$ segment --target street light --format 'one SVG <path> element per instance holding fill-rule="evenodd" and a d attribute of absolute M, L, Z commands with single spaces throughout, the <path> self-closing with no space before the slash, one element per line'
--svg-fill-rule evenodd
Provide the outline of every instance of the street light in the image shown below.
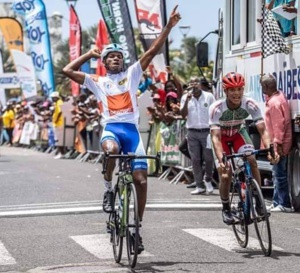
<path fill-rule="evenodd" d="M 191 27 L 189 26 L 179 26 L 179 28 L 184 38 L 183 40 L 184 42 L 184 71 L 186 74 L 187 70 L 187 46 L 186 39 L 187 35 L 190 30 Z"/>

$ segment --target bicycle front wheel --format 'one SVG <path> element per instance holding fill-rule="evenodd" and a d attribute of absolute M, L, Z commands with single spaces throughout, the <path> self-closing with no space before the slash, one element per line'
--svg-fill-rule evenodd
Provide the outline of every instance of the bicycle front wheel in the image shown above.
<path fill-rule="evenodd" d="M 117 263 L 119 263 L 121 259 L 122 255 L 123 248 L 124 228 L 122 225 L 123 200 L 123 199 L 121 191 L 120 193 L 120 189 L 118 186 L 119 182 L 115 185 L 114 192 L 114 212 L 112 212 L 113 226 L 112 231 L 111 229 L 112 242 L 114 258 Z"/>
<path fill-rule="evenodd" d="M 133 183 L 129 183 L 131 184 L 128 184 L 128 188 L 127 197 L 128 197 L 127 204 L 127 225 L 126 234 L 127 248 L 128 260 L 131 267 L 132 268 L 134 268 L 136 264 L 137 260 L 138 253 L 139 233 L 139 225 L 138 206 L 137 195 L 135 186 Z"/>
<path fill-rule="evenodd" d="M 252 203 L 251 210 L 252 218 L 260 245 L 263 252 L 265 256 L 270 256 L 272 251 L 272 240 L 270 224 L 269 219 L 269 214 L 268 214 L 262 192 L 260 187 L 255 179 L 252 179 L 249 193 L 250 201 Z"/>
<path fill-rule="evenodd" d="M 248 225 L 246 224 L 246 220 L 243 207 L 244 206 L 244 202 L 241 197 L 241 192 L 240 185 L 236 183 L 236 184 L 233 185 L 232 193 L 231 194 L 230 203 L 232 214 L 235 220 L 235 222 L 232 226 L 233 231 L 236 238 L 240 246 L 244 248 L 247 246 L 248 242 L 249 235 L 248 230 Z"/>

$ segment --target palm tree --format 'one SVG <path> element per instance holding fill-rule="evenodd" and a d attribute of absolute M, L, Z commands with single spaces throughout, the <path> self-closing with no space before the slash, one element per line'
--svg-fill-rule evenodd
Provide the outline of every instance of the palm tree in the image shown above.
<path fill-rule="evenodd" d="M 54 64 L 54 74 L 56 85 L 56 90 L 61 92 L 62 95 L 70 95 L 71 86 L 70 85 L 70 79 L 65 76 L 62 72 L 62 69 L 70 62 L 69 47 L 69 40 L 65 40 L 58 46 L 57 50 L 61 52 L 62 53 L 62 57 Z M 87 29 L 82 31 L 82 54 L 86 53 L 95 42 L 97 30 L 97 25 L 95 25 Z"/>
<path fill-rule="evenodd" d="M 170 56 L 170 63 L 172 68 L 174 72 L 182 82 L 187 82 L 191 76 L 204 76 L 207 80 L 211 80 L 213 67 L 213 62 L 210 62 L 209 67 L 201 68 L 203 75 L 197 65 L 196 56 L 196 43 L 200 40 L 195 37 L 188 37 L 184 39 L 180 49 L 170 50 L 169 54 Z M 185 67 L 185 56 L 187 63 L 187 72 L 184 71 Z M 186 54 L 186 56 L 183 55 Z"/>

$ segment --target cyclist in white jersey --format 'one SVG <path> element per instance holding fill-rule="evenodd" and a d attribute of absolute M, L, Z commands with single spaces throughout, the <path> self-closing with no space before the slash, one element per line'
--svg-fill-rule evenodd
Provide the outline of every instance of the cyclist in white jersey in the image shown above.
<path fill-rule="evenodd" d="M 270 139 L 264 121 L 263 117 L 258 105 L 254 100 L 243 95 L 245 82 L 243 77 L 240 73 L 231 72 L 223 77 L 223 87 L 226 97 L 214 102 L 209 109 L 209 122 L 211 131 L 211 135 L 216 166 L 218 170 L 220 179 L 220 184 L 219 188 L 221 200 L 223 206 L 222 215 L 224 223 L 233 225 L 234 221 L 229 203 L 229 196 L 232 173 L 227 161 L 225 164 L 222 162 L 223 152 L 227 154 L 231 153 L 228 143 L 232 143 L 234 152 L 241 153 L 246 150 L 250 150 L 254 149 L 251 139 L 244 125 L 247 117 L 251 115 L 253 120 L 260 135 L 264 146 L 268 148 L 270 144 Z M 257 182 L 261 185 L 261 179 L 259 170 L 254 156 L 250 156 L 249 159 L 253 175 Z"/>
<path fill-rule="evenodd" d="M 176 11 L 178 4 L 171 13 L 169 20 L 161 33 L 152 44 L 148 51 L 145 52 L 137 62 L 130 66 L 127 70 L 123 71 L 124 59 L 124 50 L 119 44 L 110 44 L 100 52 L 99 49 L 92 49 L 67 65 L 63 70 L 64 74 L 74 81 L 85 86 L 94 93 L 98 101 L 102 116 L 103 133 L 100 141 L 103 151 L 113 154 L 133 152 L 140 155 L 145 155 L 145 150 L 140 135 L 137 129 L 139 116 L 137 104 L 137 93 L 140 80 L 144 72 L 152 60 L 160 50 L 165 42 L 172 28 L 178 23 L 181 18 L 180 14 Z M 142 221 L 147 197 L 147 165 L 146 160 L 133 162 L 133 176 L 137 191 L 139 214 L 140 221 Z M 103 210 L 110 213 L 113 209 L 113 197 L 112 176 L 115 165 L 115 161 L 109 160 L 106 173 L 104 175 L 105 190 L 103 204 Z M 100 58 L 104 64 L 108 74 L 104 77 L 94 76 L 78 71 L 83 64 L 92 58 Z M 143 251 L 144 247 L 140 238 L 139 247 L 139 251 Z"/>

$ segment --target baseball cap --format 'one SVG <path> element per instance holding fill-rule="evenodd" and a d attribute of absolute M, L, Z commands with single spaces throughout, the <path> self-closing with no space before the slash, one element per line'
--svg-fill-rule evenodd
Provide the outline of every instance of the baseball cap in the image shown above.
<path fill-rule="evenodd" d="M 59 92 L 57 91 L 55 91 L 51 93 L 50 96 L 52 98 L 56 97 L 57 99 L 59 96 Z"/>

